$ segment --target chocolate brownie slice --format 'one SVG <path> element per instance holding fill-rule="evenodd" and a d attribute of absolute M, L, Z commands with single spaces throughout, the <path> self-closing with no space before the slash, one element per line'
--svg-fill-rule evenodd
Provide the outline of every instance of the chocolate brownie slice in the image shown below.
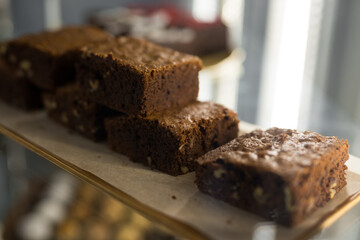
<path fill-rule="evenodd" d="M 58 88 L 55 93 L 45 93 L 43 96 L 44 105 L 46 109 L 48 116 L 55 121 L 69 128 L 94 141 L 98 141 L 105 140 L 106 134 L 104 127 L 104 117 L 111 115 L 111 111 L 103 107 L 84 98 L 80 89 L 77 84 L 72 84 L 64 86 Z"/>
<path fill-rule="evenodd" d="M 39 109 L 42 107 L 41 93 L 40 89 L 29 83 L 25 77 L 16 77 L 10 69 L 9 70 L 0 58 L 0 99 L 9 104 L 27 111 Z"/>
<path fill-rule="evenodd" d="M 82 48 L 78 53 L 81 56 L 77 67 L 78 71 L 77 76 L 80 83 L 86 91 L 89 98 L 101 104 L 129 115 L 135 114 L 148 115 L 154 112 L 186 104 L 192 101 L 196 100 L 199 88 L 198 73 L 202 66 L 201 60 L 197 57 L 185 54 L 169 49 L 161 47 L 145 40 L 128 37 L 120 37 L 110 41 L 90 45 Z"/>
<path fill-rule="evenodd" d="M 327 137 L 310 131 L 300 132 L 293 130 L 273 128 L 266 131 L 257 130 L 239 137 L 221 147 L 207 153 L 196 161 L 196 184 L 201 191 L 226 202 L 285 225 L 290 226 L 298 223 L 319 207 L 324 206 L 346 184 L 345 173 L 346 168 L 345 163 L 349 159 L 348 150 L 349 146 L 347 140 L 338 139 L 334 137 Z"/>
<path fill-rule="evenodd" d="M 172 175 L 177 175 L 186 173 L 194 170 L 195 159 L 209 151 L 237 137 L 239 119 L 238 121 L 236 113 L 220 105 L 209 102 L 194 102 L 182 108 L 174 108 L 145 117 L 137 116 L 132 116 L 128 117 L 124 116 L 106 119 L 104 124 L 108 134 L 108 142 L 111 149 L 126 155 L 132 160 L 136 162 L 140 162 L 151 167 Z"/>
<path fill-rule="evenodd" d="M 0 45 L 0 54 L 6 62 L 14 71 L 18 77 L 27 77 L 35 85 L 42 89 L 49 90 L 53 90 L 56 86 L 65 84 L 65 83 L 75 79 L 75 57 L 72 51 L 85 45 L 93 42 L 102 41 L 111 37 L 111 35 L 102 30 L 92 27 L 67 27 L 57 31 L 50 31 L 27 35 L 5 42 Z"/>

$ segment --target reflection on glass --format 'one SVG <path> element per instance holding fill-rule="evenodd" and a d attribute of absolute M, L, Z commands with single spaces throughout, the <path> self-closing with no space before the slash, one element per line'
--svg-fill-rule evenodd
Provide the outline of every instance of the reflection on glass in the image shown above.
<path fill-rule="evenodd" d="M 56 29 L 60 28 L 62 24 L 61 11 L 61 1 L 59 0 L 45 0 L 44 3 L 45 23 L 45 28 L 48 29 Z"/>
<path fill-rule="evenodd" d="M 11 37 L 12 36 L 13 28 L 13 24 L 11 18 L 10 9 L 10 5 L 8 0 L 0 0 L 0 41 L 4 39 L 7 39 Z"/>
<path fill-rule="evenodd" d="M 255 226 L 252 239 L 255 240 L 262 240 L 264 239 L 271 240 L 275 239 L 276 235 L 276 226 L 274 223 L 270 222 L 261 222 Z"/>
<path fill-rule="evenodd" d="M 287 128 L 297 128 L 300 112 L 302 93 L 304 86 L 306 56 L 309 39 L 309 29 L 312 18 L 311 14 L 312 1 L 308 0 L 304 1 L 272 1 L 269 11 L 265 53 L 264 72 L 263 76 L 260 97 L 259 121 L 262 126 L 266 127 L 277 126 Z"/>

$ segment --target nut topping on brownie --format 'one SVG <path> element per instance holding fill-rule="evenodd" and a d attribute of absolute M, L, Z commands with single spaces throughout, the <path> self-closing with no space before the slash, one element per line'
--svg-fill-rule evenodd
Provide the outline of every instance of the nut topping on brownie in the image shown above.
<path fill-rule="evenodd" d="M 335 137 L 327 137 L 310 131 L 300 132 L 293 130 L 272 128 L 266 131 L 257 130 L 239 137 L 223 146 L 209 152 L 197 160 L 196 175 L 196 182 L 200 190 L 219 199 L 252 212 L 287 225 L 293 225 L 301 221 L 317 208 L 324 205 L 346 184 L 345 173 L 346 168 L 345 163 L 348 158 L 348 144 L 346 140 L 340 140 Z"/>

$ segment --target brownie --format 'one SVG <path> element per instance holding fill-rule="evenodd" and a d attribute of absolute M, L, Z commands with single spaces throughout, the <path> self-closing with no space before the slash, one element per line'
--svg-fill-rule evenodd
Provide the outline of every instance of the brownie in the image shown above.
<path fill-rule="evenodd" d="M 195 102 L 183 107 L 169 109 L 146 117 L 138 116 L 123 116 L 111 118 L 105 120 L 105 126 L 108 136 L 108 141 L 110 148 L 127 156 L 133 161 L 142 163 L 160 171 L 173 175 L 183 174 L 194 170 L 195 159 L 209 151 L 237 137 L 238 131 L 238 121 L 236 113 L 218 104 L 207 102 Z"/>
<path fill-rule="evenodd" d="M 52 90 L 58 85 L 62 85 L 75 79 L 75 69 L 74 65 L 75 61 L 74 50 L 92 42 L 102 41 L 111 37 L 111 35 L 102 30 L 92 27 L 82 26 L 84 27 L 68 27 L 55 31 L 50 31 L 27 35 L 5 42 L 0 45 L 0 54 L 6 62 L 14 71 L 18 77 L 27 76 L 30 81 L 41 89 Z"/>
<path fill-rule="evenodd" d="M 308 215 L 318 208 L 325 205 L 346 184 L 345 173 L 346 168 L 345 163 L 349 157 L 348 152 L 349 146 L 347 140 L 339 139 L 335 137 L 327 137 L 310 131 L 300 132 L 293 130 L 272 128 L 265 131 L 259 130 L 240 136 L 227 144 L 209 152 L 196 160 L 196 183 L 200 191 L 238 207 L 288 226 L 292 226 L 300 222 Z"/>
<path fill-rule="evenodd" d="M 48 116 L 55 121 L 69 128 L 94 141 L 101 141 L 106 139 L 106 133 L 104 127 L 104 117 L 111 115 L 111 111 L 110 111 L 104 107 L 90 101 L 85 98 L 77 84 L 70 84 L 58 88 L 55 93 L 45 93 L 43 97 L 44 103 Z"/>
<path fill-rule="evenodd" d="M 149 115 L 153 113 L 173 107 L 182 106 L 192 101 L 196 100 L 199 88 L 198 73 L 202 66 L 201 60 L 197 57 L 185 54 L 166 48 L 161 47 L 145 40 L 128 37 L 119 37 L 119 38 L 100 43 L 93 44 L 82 48 L 78 53 L 81 57 L 77 66 L 77 77 L 82 86 L 86 91 L 88 98 L 96 102 L 129 115 Z"/>
<path fill-rule="evenodd" d="M 28 82 L 25 77 L 16 77 L 10 69 L 5 65 L 0 58 L 0 99 L 9 104 L 27 111 L 39 109 L 42 107 L 41 93 L 40 89 L 39 89 L 32 84 Z"/>

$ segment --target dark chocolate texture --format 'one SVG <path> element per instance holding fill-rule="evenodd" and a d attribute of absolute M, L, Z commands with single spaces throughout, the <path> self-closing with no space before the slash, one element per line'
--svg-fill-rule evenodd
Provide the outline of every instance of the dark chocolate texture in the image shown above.
<path fill-rule="evenodd" d="M 236 113 L 218 104 L 207 102 L 194 102 L 182 108 L 174 108 L 145 117 L 137 116 L 109 118 L 105 121 L 105 125 L 108 135 L 108 142 L 111 148 L 116 151 L 125 154 L 132 160 L 136 162 L 140 162 L 151 167 L 172 175 L 177 175 L 186 173 L 194 170 L 194 160 L 208 151 L 228 142 L 236 137 L 238 133 L 238 121 Z"/>
<path fill-rule="evenodd" d="M 9 104 L 27 111 L 39 109 L 42 107 L 41 93 L 40 89 L 29 83 L 25 77 L 18 77 L 14 76 L 13 72 L 0 60 L 0 99 Z"/>
<path fill-rule="evenodd" d="M 48 116 L 55 121 L 69 128 L 94 141 L 101 141 L 106 139 L 106 133 L 104 127 L 104 117 L 112 114 L 111 111 L 103 107 L 84 98 L 80 89 L 76 84 L 71 84 L 58 88 L 55 94 L 49 93 L 44 94 L 43 98 L 45 107 L 47 111 Z"/>
<path fill-rule="evenodd" d="M 101 41 L 111 38 L 111 35 L 102 30 L 92 27 L 83 26 L 81 27 L 66 27 L 57 31 L 49 31 L 33 34 L 26 35 L 0 44 L 0 55 L 12 69 L 18 77 L 27 77 L 33 84 L 42 89 L 47 90 L 54 90 L 56 86 L 63 85 L 70 81 L 73 81 L 75 77 L 75 67 L 76 57 L 72 51 L 90 43 Z"/>
<path fill-rule="evenodd" d="M 161 47 L 145 40 L 128 37 L 120 37 L 114 40 L 90 45 L 82 48 L 79 54 L 81 59 L 77 67 L 78 71 L 77 78 L 86 91 L 88 97 L 96 102 L 129 115 L 147 115 L 173 107 L 182 106 L 197 99 L 199 87 L 198 73 L 202 66 L 201 60 L 197 57 L 185 54 L 169 49 Z"/>
<path fill-rule="evenodd" d="M 294 225 L 300 222 L 308 215 L 318 208 L 325 205 L 346 184 L 345 173 L 346 168 L 345 163 L 349 157 L 348 152 L 349 145 L 346 140 L 338 139 L 334 137 L 326 137 L 310 131 L 302 132 L 284 129 L 274 128 L 265 131 L 257 130 L 239 137 L 221 147 L 209 152 L 197 160 L 196 173 L 196 184 L 201 191 L 226 202 L 288 226 Z"/>

